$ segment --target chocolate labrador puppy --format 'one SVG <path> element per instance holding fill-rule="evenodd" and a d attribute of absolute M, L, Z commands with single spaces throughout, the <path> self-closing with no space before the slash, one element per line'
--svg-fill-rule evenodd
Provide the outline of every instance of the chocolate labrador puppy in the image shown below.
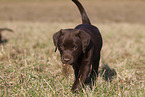
<path fill-rule="evenodd" d="M 100 53 L 102 46 L 102 38 L 100 33 L 97 27 L 93 26 L 90 21 L 83 7 L 79 1 L 77 0 L 72 0 L 77 6 L 81 14 L 82 20 L 82 24 L 81 24 L 77 26 L 73 29 L 62 29 L 53 35 L 54 46 L 55 44 L 56 48 L 55 52 L 56 51 L 58 47 L 61 57 L 61 60 L 63 64 L 68 64 L 72 65 L 74 70 L 75 76 L 75 80 L 72 86 L 72 91 L 74 92 L 78 92 L 78 91 L 84 84 L 89 85 L 93 85 L 96 78 L 98 74 L 98 70 L 100 58 Z"/>

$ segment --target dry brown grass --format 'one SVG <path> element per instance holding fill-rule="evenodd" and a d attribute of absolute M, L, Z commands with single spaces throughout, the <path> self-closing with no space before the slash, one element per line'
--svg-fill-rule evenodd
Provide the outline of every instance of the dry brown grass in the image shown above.
<path fill-rule="evenodd" d="M 8 39 L 8 42 L 5 44 L 0 46 L 0 91 L 0 96 L 59 96 L 77 96 L 79 95 L 71 94 L 70 89 L 74 78 L 73 71 L 71 67 L 69 67 L 69 74 L 67 78 L 63 76 L 62 71 L 63 67 L 61 62 L 59 58 L 59 53 L 54 53 L 54 46 L 52 40 L 52 36 L 58 29 L 65 28 L 72 28 L 77 24 L 71 23 L 59 23 L 21 22 L 5 22 L 0 23 L 3 27 L 8 27 L 16 31 L 14 34 L 3 33 L 4 37 Z M 145 29 L 144 25 L 140 24 L 118 23 L 110 23 L 108 24 L 96 24 L 101 31 L 103 37 L 104 43 L 102 51 L 102 58 L 101 64 L 99 69 L 100 75 L 92 91 L 88 89 L 83 92 L 80 96 L 83 95 L 91 97 L 98 96 L 108 97 L 113 96 L 134 96 L 139 97 L 144 95 L 144 91 L 145 75 L 144 77 L 145 69 L 144 64 L 145 54 L 145 50 L 144 52 L 145 45 L 143 45 L 145 40 L 145 35 L 144 31 Z M 111 79 L 111 82 L 104 82 L 109 79 Z M 104 76 L 105 80 L 102 80 Z"/>

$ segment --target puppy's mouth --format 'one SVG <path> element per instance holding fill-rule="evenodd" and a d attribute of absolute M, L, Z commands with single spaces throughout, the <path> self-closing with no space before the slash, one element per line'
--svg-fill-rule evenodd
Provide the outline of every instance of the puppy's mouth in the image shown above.
<path fill-rule="evenodd" d="M 72 65 L 74 63 L 70 61 L 66 62 L 68 61 L 63 61 L 62 59 L 62 63 L 65 65 Z"/>

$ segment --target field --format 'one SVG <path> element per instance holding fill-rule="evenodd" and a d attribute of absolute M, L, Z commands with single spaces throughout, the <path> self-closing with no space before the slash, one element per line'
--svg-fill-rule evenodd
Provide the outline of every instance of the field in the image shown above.
<path fill-rule="evenodd" d="M 47 97 L 60 97 L 64 96 L 69 97 L 125 97 L 144 97 L 145 95 L 145 37 L 145 12 L 144 14 L 145 6 L 145 1 L 134 1 L 136 0 L 123 1 L 113 0 L 115 1 L 85 0 L 81 0 L 93 24 L 97 26 L 100 30 L 103 38 L 103 45 L 100 64 L 99 72 L 99 76 L 97 80 L 95 85 L 92 90 L 86 87 L 83 91 L 78 94 L 73 94 L 70 90 L 73 83 L 74 77 L 73 70 L 71 66 L 64 67 L 60 60 L 59 52 L 54 52 L 55 48 L 53 44 L 52 37 L 53 34 L 62 28 L 73 28 L 79 23 L 81 23 L 79 12 L 72 2 L 68 0 L 50 0 L 41 2 L 38 0 L 22 1 L 24 0 L 16 1 L 18 0 L 13 0 L 13 2 L 9 0 L 0 0 L 0 26 L 1 28 L 5 27 L 13 29 L 15 33 L 6 32 L 6 31 L 2 33 L 3 37 L 5 41 L 3 44 L 0 44 L 0 96 L 3 97 Z"/>

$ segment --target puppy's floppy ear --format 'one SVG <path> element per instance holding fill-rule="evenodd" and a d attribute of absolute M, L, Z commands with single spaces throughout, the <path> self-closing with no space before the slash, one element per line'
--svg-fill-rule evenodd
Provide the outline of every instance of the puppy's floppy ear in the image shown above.
<path fill-rule="evenodd" d="M 87 47 L 89 46 L 91 38 L 89 34 L 82 30 L 78 30 L 78 34 L 82 41 L 82 50 L 84 54 L 85 52 Z"/>
<path fill-rule="evenodd" d="M 62 29 L 60 30 L 53 35 L 53 41 L 56 48 L 55 49 L 55 53 L 57 51 L 58 43 L 59 38 L 62 32 Z"/>

